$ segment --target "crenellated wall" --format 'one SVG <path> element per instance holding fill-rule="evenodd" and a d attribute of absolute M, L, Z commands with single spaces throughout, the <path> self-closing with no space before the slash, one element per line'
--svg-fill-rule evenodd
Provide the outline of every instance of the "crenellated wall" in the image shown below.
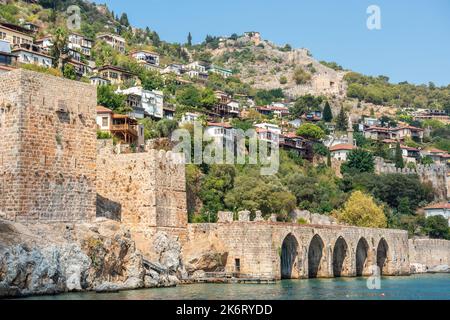
<path fill-rule="evenodd" d="M 94 87 L 86 84 L 20 69 L 0 74 L 0 216 L 12 221 L 29 222 L 79 222 L 92 220 L 95 216 L 96 127 L 95 123 L 96 91 Z"/>
<path fill-rule="evenodd" d="M 375 172 L 378 174 L 390 174 L 394 173 L 403 174 L 417 174 L 422 182 L 431 184 L 435 190 L 437 195 L 440 199 L 445 200 L 450 197 L 450 182 L 448 169 L 445 164 L 440 165 L 436 164 L 430 165 L 424 165 L 418 164 L 416 169 L 403 168 L 405 169 L 396 168 L 394 163 L 386 163 L 382 158 L 376 158 L 375 165 Z"/>
<path fill-rule="evenodd" d="M 445 265 L 450 266 L 450 241 L 445 240 L 431 239 L 409 239 L 409 244 L 410 260 L 411 264 L 417 264 L 425 266 L 425 270 L 437 266 Z"/>

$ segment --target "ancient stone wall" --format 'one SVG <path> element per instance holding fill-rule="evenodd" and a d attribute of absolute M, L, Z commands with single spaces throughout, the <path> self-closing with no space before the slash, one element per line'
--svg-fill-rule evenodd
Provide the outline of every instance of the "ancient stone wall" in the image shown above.
<path fill-rule="evenodd" d="M 446 200 L 450 195 L 450 182 L 448 169 L 445 164 L 440 165 L 436 164 L 430 165 L 424 165 L 418 164 L 416 169 L 404 168 L 405 169 L 396 168 L 394 163 L 386 163 L 382 158 L 377 158 L 375 162 L 375 172 L 378 174 L 391 174 L 395 173 L 400 174 L 417 174 L 422 182 L 427 183 L 431 183 L 437 194 L 438 198 L 442 200 Z"/>
<path fill-rule="evenodd" d="M 139 249 L 146 253 L 151 253 L 151 240 L 156 232 L 156 228 L 179 238 L 187 226 L 186 189 L 185 183 L 185 166 L 182 155 L 164 151 L 150 150 L 148 152 L 128 154 L 120 154 L 116 152 L 111 140 L 100 140 L 97 146 L 97 216 L 114 219 L 128 225 Z"/>
<path fill-rule="evenodd" d="M 94 87 L 80 82 L 72 81 L 25 70 L 19 69 L 0 75 L 0 214 L 10 220 L 25 222 L 87 221 L 95 217 L 95 173 L 96 165 L 95 130 L 96 91 Z"/>
<path fill-rule="evenodd" d="M 450 266 L 450 241 L 433 239 L 410 239 L 409 242 L 409 250 L 410 260 L 411 264 L 418 264 L 423 265 L 428 268 L 431 268 L 436 266 L 445 265 Z"/>
<path fill-rule="evenodd" d="M 238 264 L 241 273 L 259 276 L 269 276 L 280 279 L 285 271 L 282 266 L 288 264 L 288 278 L 299 278 L 368 275 L 373 274 L 372 266 L 379 264 L 384 275 L 402 275 L 409 274 L 408 244 L 408 237 L 406 232 L 397 230 L 361 228 L 354 227 L 301 225 L 266 222 L 234 222 L 228 223 L 188 225 L 187 243 L 203 242 L 203 238 L 219 239 L 215 247 L 226 248 L 218 255 L 227 257 L 224 269 L 229 272 L 235 272 Z M 184 253 L 183 257 L 188 265 L 193 260 L 188 254 Z M 189 252 L 196 251 L 189 247 Z"/>

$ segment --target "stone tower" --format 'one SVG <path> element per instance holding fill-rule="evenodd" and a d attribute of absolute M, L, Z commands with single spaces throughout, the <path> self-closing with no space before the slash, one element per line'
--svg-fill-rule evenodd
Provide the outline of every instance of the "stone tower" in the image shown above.
<path fill-rule="evenodd" d="M 96 190 L 95 185 L 96 157 L 96 126 L 95 122 L 96 106 L 96 90 L 93 86 L 44 74 L 20 69 L 0 75 L 0 215 L 8 220 L 24 222 L 74 222 L 87 221 L 95 217 Z"/>

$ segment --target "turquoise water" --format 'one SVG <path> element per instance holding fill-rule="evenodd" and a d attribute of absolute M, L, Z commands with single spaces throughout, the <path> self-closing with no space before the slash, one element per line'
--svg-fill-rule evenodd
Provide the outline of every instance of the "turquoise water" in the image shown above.
<path fill-rule="evenodd" d="M 200 284 L 186 285 L 170 288 L 147 289 L 108 294 L 86 293 L 74 293 L 55 296 L 35 297 L 29 299 L 62 300 L 93 300 L 97 299 L 106 300 L 224 300 L 238 300 L 242 299 L 259 300 L 450 300 L 450 274 L 438 274 L 434 275 L 417 275 L 409 277 L 391 277 L 381 278 L 381 290 L 368 290 L 365 278 L 295 280 L 287 280 L 272 284 L 255 285 L 247 284 Z"/>

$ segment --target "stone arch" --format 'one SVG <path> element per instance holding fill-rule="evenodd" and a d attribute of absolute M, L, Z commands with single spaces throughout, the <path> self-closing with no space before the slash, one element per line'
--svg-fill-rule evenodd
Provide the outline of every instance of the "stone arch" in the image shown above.
<path fill-rule="evenodd" d="M 348 276 L 350 272 L 350 255 L 349 248 L 345 240 L 342 236 L 337 239 L 335 243 L 333 251 L 333 273 L 334 277 Z"/>
<path fill-rule="evenodd" d="M 299 277 L 297 268 L 297 260 L 299 252 L 299 244 L 297 240 L 294 235 L 291 233 L 284 238 L 281 249 L 280 265 L 281 275 L 281 279 L 291 279 Z"/>
<path fill-rule="evenodd" d="M 308 278 L 315 278 L 322 275 L 324 271 L 323 261 L 325 260 L 324 254 L 324 250 L 325 246 L 323 240 L 317 233 L 312 239 L 309 246 L 308 253 Z"/>
<path fill-rule="evenodd" d="M 369 245 L 366 239 L 365 238 L 361 238 L 358 243 L 356 249 L 355 257 L 356 261 L 356 276 L 361 276 L 366 275 L 370 272 L 369 268 L 370 267 L 369 260 Z"/>
<path fill-rule="evenodd" d="M 385 239 L 381 238 L 378 245 L 377 250 L 377 255 L 376 257 L 377 265 L 380 269 L 380 275 L 383 275 L 383 271 L 386 271 L 388 265 L 389 259 L 388 260 L 389 254 L 389 247 Z"/>

